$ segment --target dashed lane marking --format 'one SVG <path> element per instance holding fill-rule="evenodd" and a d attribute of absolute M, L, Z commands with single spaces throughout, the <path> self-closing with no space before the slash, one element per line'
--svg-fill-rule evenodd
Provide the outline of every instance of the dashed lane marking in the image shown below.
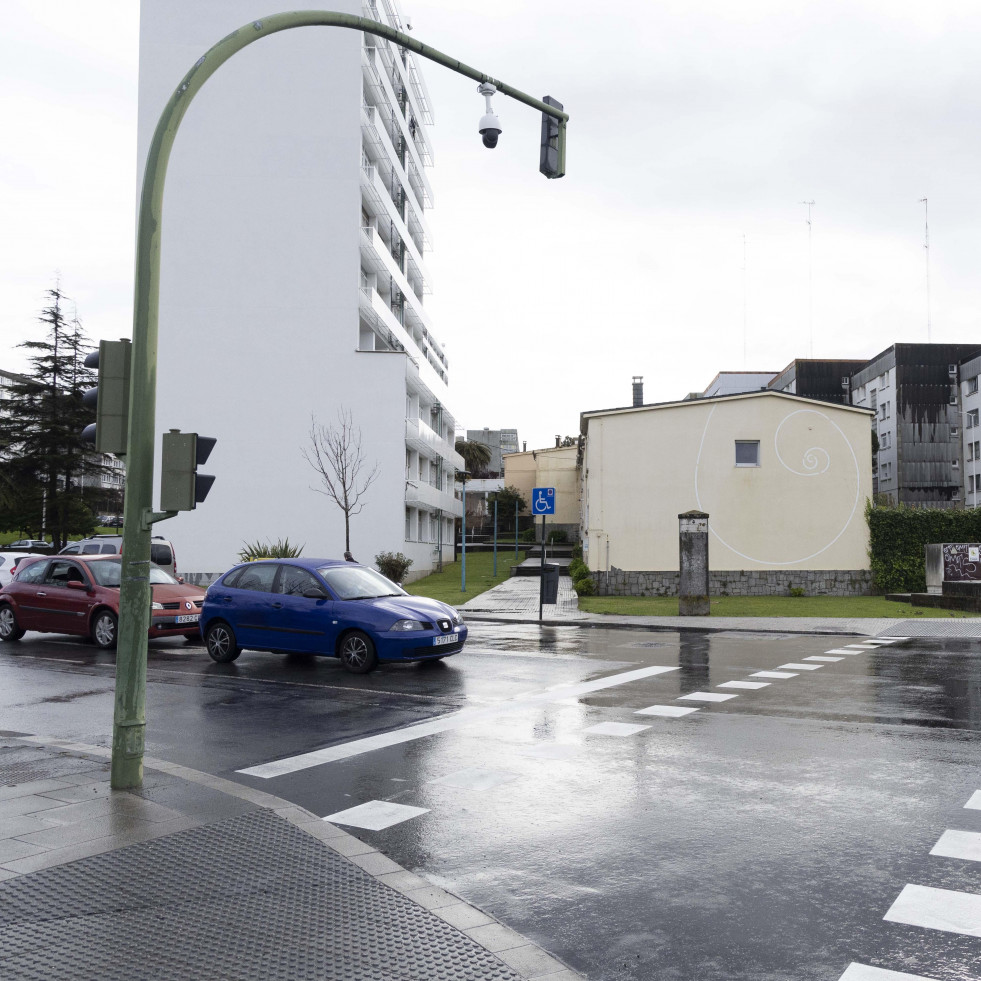
<path fill-rule="evenodd" d="M 838 981 L 929 981 L 931 980 L 920 975 L 914 975 L 860 964 L 852 962 Z"/>
<path fill-rule="evenodd" d="M 344 759 L 490 720 L 499 716 L 521 711 L 536 705 L 547 704 L 679 670 L 679 666 L 651 666 L 572 685 L 562 685 L 492 705 L 466 709 L 394 731 L 351 741 L 291 757 L 239 770 L 242 774 L 266 779 L 291 773 L 307 768 Z"/>
<path fill-rule="evenodd" d="M 798 671 L 802 670 L 811 671 L 820 669 L 824 665 L 816 664 L 789 663 L 778 666 L 778 670 L 788 669 Z"/>
<path fill-rule="evenodd" d="M 838 656 L 823 656 L 816 655 L 803 658 L 804 661 L 828 662 L 829 663 L 842 661 L 845 658 Z"/>
<path fill-rule="evenodd" d="M 633 714 L 648 716 L 675 717 L 680 717 L 700 711 L 698 707 L 687 707 L 667 705 L 653 705 L 637 711 Z"/>
<path fill-rule="evenodd" d="M 946 830 L 931 851 L 931 855 L 946 857 L 971 861 L 981 861 L 981 834 L 958 830 Z"/>
<path fill-rule="evenodd" d="M 705 692 L 697 691 L 685 695 L 679 696 L 679 700 L 684 700 L 710 702 L 722 702 L 739 696 L 732 694 L 724 694 L 712 692 Z"/>
<path fill-rule="evenodd" d="M 754 677 L 780 679 L 786 679 L 798 677 L 798 674 L 793 672 L 779 671 L 764 671 L 766 670 L 753 673 L 748 677 Z"/>
<path fill-rule="evenodd" d="M 754 682 L 734 680 L 719 684 L 717 687 L 722 688 L 730 688 L 750 690 L 758 690 L 769 686 L 770 682 Z"/>
<path fill-rule="evenodd" d="M 976 791 L 964 806 L 965 808 L 976 809 L 981 809 L 981 791 Z"/>
<path fill-rule="evenodd" d="M 324 817 L 325 822 L 375 831 L 379 831 L 427 813 L 428 809 L 399 804 L 387 801 L 374 800 Z"/>
<path fill-rule="evenodd" d="M 981 895 L 966 893 L 911 884 L 907 884 L 884 917 L 888 921 L 976 937 L 981 937 Z"/>
<path fill-rule="evenodd" d="M 860 651 L 842 648 L 828 650 L 824 653 L 831 655 L 842 655 L 855 656 L 862 652 Z"/>

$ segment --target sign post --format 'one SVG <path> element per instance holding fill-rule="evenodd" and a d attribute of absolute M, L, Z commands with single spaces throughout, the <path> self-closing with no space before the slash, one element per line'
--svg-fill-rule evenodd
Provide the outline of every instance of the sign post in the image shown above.
<path fill-rule="evenodd" d="M 555 487 L 541 487 L 532 489 L 532 514 L 542 516 L 541 555 L 539 621 L 542 621 L 545 580 L 545 516 L 549 514 L 555 515 Z"/>

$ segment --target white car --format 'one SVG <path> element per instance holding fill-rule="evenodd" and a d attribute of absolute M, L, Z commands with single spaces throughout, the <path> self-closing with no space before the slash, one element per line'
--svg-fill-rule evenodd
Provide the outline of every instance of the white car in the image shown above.
<path fill-rule="evenodd" d="M 24 551 L 0 551 L 0 589 L 11 581 L 13 568 L 17 561 L 25 557 Z"/>

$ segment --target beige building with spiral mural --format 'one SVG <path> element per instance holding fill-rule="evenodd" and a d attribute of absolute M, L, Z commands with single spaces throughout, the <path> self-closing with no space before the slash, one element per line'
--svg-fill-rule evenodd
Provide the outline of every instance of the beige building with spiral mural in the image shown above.
<path fill-rule="evenodd" d="M 581 465 L 581 530 L 585 558 L 601 594 L 672 595 L 678 588 L 678 514 L 694 509 L 709 513 L 710 590 L 714 594 L 785 594 L 793 587 L 811 594 L 850 594 L 868 592 L 870 582 L 865 504 L 872 494 L 870 413 L 863 409 L 807 399 L 780 392 L 762 391 L 731 396 L 586 412 L 580 417 L 585 443 Z"/>

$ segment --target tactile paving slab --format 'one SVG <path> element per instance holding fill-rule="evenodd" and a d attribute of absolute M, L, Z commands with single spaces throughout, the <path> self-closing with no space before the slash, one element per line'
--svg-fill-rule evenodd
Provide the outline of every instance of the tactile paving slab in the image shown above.
<path fill-rule="evenodd" d="M 8 745 L 0 747 L 0 786 L 61 777 L 91 771 L 105 765 L 98 762 L 65 754 L 54 755 L 50 752 L 38 748 Z"/>
<path fill-rule="evenodd" d="M 0 883 L 0 976 L 6 981 L 71 979 L 85 981 L 144 978 L 156 981 L 255 981 L 259 979 L 381 981 L 521 981 L 507 965 L 440 918 L 378 881 L 316 839 L 270 811 L 262 810 Z"/>

